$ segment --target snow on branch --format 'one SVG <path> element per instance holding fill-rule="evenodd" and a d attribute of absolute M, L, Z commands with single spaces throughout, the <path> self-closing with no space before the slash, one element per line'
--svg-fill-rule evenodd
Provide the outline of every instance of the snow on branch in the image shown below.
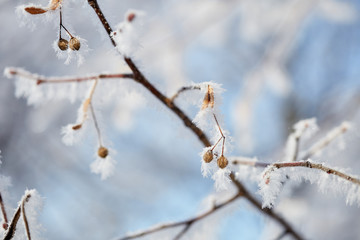
<path fill-rule="evenodd" d="M 336 127 L 327 133 L 325 137 L 321 139 L 317 142 L 302 156 L 301 155 L 301 159 L 308 159 L 317 154 L 318 154 L 334 140 L 346 132 L 351 128 L 351 124 L 350 123 L 345 121 L 346 122 L 341 123 L 338 127 Z"/>
<path fill-rule="evenodd" d="M 133 79 L 133 74 L 101 74 L 76 77 L 47 77 L 32 73 L 20 68 L 11 68 L 9 67 L 4 70 L 4 75 L 9 78 L 15 78 L 15 94 L 17 98 L 23 97 L 27 99 L 28 104 L 33 105 L 37 105 L 42 104 L 48 100 L 56 100 L 69 99 L 72 103 L 77 99 L 82 99 L 87 93 L 88 85 L 95 80 L 126 79 Z M 61 83 L 67 83 L 65 84 L 59 84 Z M 77 84 L 82 83 L 84 84 Z"/>
<path fill-rule="evenodd" d="M 263 198 L 263 207 L 272 207 L 283 186 L 283 182 L 285 181 L 285 176 L 289 176 L 293 180 L 298 181 L 307 180 L 311 183 L 316 183 L 321 191 L 331 191 L 337 193 L 346 194 L 346 203 L 352 205 L 355 201 L 360 207 L 360 180 L 359 176 L 351 175 L 344 172 L 344 171 L 329 167 L 319 163 L 313 163 L 310 159 L 306 161 L 294 162 L 278 163 L 270 164 L 264 171 L 262 175 L 262 179 L 259 184 L 260 189 L 259 192 Z M 305 171 L 298 169 L 300 167 L 319 170 L 323 173 L 319 173 L 312 171 Z M 292 169 L 289 172 L 284 170 L 288 168 Z"/>
<path fill-rule="evenodd" d="M 303 167 L 317 169 L 322 171 L 328 174 L 335 175 L 343 179 L 358 185 L 360 186 L 360 179 L 356 177 L 349 175 L 335 169 L 328 167 L 323 164 L 319 163 L 313 163 L 310 159 L 306 161 L 296 162 L 276 163 L 269 165 L 264 175 L 264 177 L 268 177 L 269 178 L 265 181 L 270 181 L 270 177 L 271 173 L 277 169 L 284 168 L 299 167 Z"/>

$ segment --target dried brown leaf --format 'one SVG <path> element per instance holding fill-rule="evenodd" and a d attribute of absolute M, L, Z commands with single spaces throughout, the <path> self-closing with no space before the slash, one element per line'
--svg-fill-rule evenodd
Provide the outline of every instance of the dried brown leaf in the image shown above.
<path fill-rule="evenodd" d="M 207 108 L 209 107 L 213 108 L 214 106 L 214 93 L 213 89 L 209 84 L 208 86 L 208 90 L 205 96 L 202 104 L 202 108 L 201 108 L 202 110 Z"/>
<path fill-rule="evenodd" d="M 38 14 L 42 14 L 48 11 L 47 10 L 47 9 L 42 8 L 38 7 L 26 7 L 25 10 L 26 11 L 31 14 L 35 15 Z"/>

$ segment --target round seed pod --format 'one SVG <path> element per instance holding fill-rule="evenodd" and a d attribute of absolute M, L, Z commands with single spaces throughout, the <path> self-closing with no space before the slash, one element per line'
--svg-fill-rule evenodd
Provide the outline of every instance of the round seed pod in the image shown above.
<path fill-rule="evenodd" d="M 228 165 L 228 161 L 226 157 L 223 155 L 222 155 L 218 158 L 217 162 L 218 166 L 223 169 L 224 168 Z"/>
<path fill-rule="evenodd" d="M 77 38 L 73 37 L 72 37 L 69 42 L 69 46 L 71 50 L 78 51 L 80 48 L 80 42 Z"/>
<path fill-rule="evenodd" d="M 203 156 L 203 160 L 207 163 L 210 163 L 213 159 L 213 154 L 212 150 L 209 150 L 205 152 Z"/>
<path fill-rule="evenodd" d="M 102 158 L 106 158 L 108 155 L 108 149 L 102 146 L 100 146 L 98 150 L 98 156 Z"/>
<path fill-rule="evenodd" d="M 68 49 L 68 41 L 66 39 L 60 38 L 58 42 L 58 46 L 60 50 L 64 51 Z"/>

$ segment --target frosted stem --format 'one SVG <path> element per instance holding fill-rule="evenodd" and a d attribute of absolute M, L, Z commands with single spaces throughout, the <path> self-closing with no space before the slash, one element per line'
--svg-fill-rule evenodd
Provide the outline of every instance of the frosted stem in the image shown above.
<path fill-rule="evenodd" d="M 308 159 L 310 158 L 323 149 L 327 146 L 334 140 L 339 136 L 343 134 L 347 131 L 348 131 L 350 125 L 346 122 L 343 122 L 340 126 L 336 127 L 330 131 L 328 133 L 325 137 L 321 139 L 312 146 L 300 159 Z"/>
<path fill-rule="evenodd" d="M 31 194 L 30 193 L 26 193 L 22 198 L 22 199 L 17 208 L 11 221 L 7 230 L 4 234 L 4 236 L 3 240 L 11 240 L 13 237 L 16 231 L 16 226 L 20 217 L 23 207 L 24 209 L 23 205 L 28 201 L 31 196 Z M 27 220 L 24 221 L 28 237 L 30 236 L 30 231 L 28 226 L 29 225 L 25 223 L 25 221 L 27 222 Z M 26 219 L 26 215 L 25 218 L 23 219 Z"/>
<path fill-rule="evenodd" d="M 76 77 L 72 77 L 64 78 L 63 77 L 55 78 L 53 77 L 49 78 L 30 73 L 21 69 L 13 68 L 6 68 L 8 74 L 9 72 L 9 75 L 18 76 L 26 78 L 30 80 L 35 80 L 38 85 L 48 83 L 65 83 L 78 82 L 82 82 L 100 79 L 114 79 L 118 78 L 133 79 L 135 75 L 131 74 L 123 74 L 119 73 L 115 74 L 101 74 L 93 76 Z"/>
<path fill-rule="evenodd" d="M 276 169 L 294 167 L 301 167 L 312 168 L 320 170 L 328 174 L 331 174 L 339 177 L 358 185 L 360 185 L 360 179 L 351 176 L 347 174 L 329 167 L 319 163 L 313 163 L 309 161 L 302 161 L 298 162 L 294 162 L 278 163 L 270 164 L 267 166 L 272 166 L 263 176 L 268 175 L 273 171 Z"/>

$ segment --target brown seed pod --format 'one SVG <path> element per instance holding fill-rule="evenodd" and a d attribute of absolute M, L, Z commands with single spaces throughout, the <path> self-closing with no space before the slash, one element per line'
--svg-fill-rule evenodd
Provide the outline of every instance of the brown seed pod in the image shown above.
<path fill-rule="evenodd" d="M 127 20 L 130 22 L 132 22 L 136 16 L 135 13 L 131 13 L 127 16 Z"/>
<path fill-rule="evenodd" d="M 203 160 L 207 163 L 210 163 L 213 159 L 213 154 L 212 150 L 209 150 L 205 152 L 203 156 Z"/>
<path fill-rule="evenodd" d="M 60 50 L 64 51 L 68 49 L 68 41 L 66 39 L 60 38 L 58 42 L 58 46 Z"/>
<path fill-rule="evenodd" d="M 224 168 L 228 165 L 228 161 L 226 157 L 223 155 L 222 155 L 218 158 L 217 162 L 218 166 L 223 169 Z"/>
<path fill-rule="evenodd" d="M 76 51 L 74 50 L 78 51 L 80 48 L 80 42 L 77 38 L 73 37 L 72 37 L 69 42 L 69 45 L 70 49 Z"/>
<path fill-rule="evenodd" d="M 108 149 L 102 146 L 100 146 L 98 150 L 98 156 L 102 158 L 106 158 L 108 155 Z"/>
<path fill-rule="evenodd" d="M 78 124 L 71 127 L 73 128 L 71 129 L 75 130 L 79 130 L 82 126 L 82 124 Z"/>

